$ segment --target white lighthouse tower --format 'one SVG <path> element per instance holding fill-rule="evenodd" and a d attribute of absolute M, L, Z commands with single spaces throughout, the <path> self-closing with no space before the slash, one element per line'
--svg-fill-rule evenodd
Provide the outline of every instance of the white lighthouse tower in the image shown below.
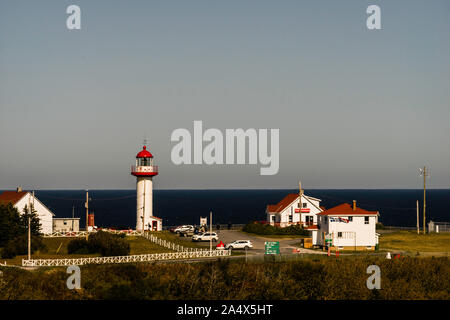
<path fill-rule="evenodd" d="M 153 165 L 153 155 L 143 145 L 143 149 L 136 155 L 136 165 L 131 167 L 131 174 L 137 177 L 136 187 L 137 191 L 137 211 L 136 230 L 139 231 L 145 230 L 158 231 L 162 231 L 162 219 L 153 216 L 153 182 L 152 180 L 154 176 L 158 175 L 158 167 Z"/>

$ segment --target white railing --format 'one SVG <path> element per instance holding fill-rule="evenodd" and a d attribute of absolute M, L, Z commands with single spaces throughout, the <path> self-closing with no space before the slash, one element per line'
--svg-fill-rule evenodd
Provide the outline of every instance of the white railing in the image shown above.
<path fill-rule="evenodd" d="M 178 252 L 200 252 L 209 251 L 209 249 L 205 248 L 206 249 L 198 248 L 190 248 L 165 240 L 159 238 L 153 235 L 153 234 L 146 233 L 144 234 L 139 234 L 141 235 L 145 238 L 156 244 Z"/>
<path fill-rule="evenodd" d="M 133 165 L 132 167 L 131 165 L 131 172 L 140 173 L 158 173 L 158 166 L 137 166 Z"/>
<path fill-rule="evenodd" d="M 56 232 L 49 234 L 44 234 L 43 237 L 79 237 L 86 236 L 86 231 L 69 231 L 65 232 Z M 93 234 L 97 232 L 98 231 L 102 231 L 111 233 L 116 234 L 125 234 L 128 236 L 135 236 L 142 235 L 140 231 L 132 230 L 117 230 L 105 229 L 102 229 L 98 230 L 90 231 L 89 234 Z"/>
<path fill-rule="evenodd" d="M 232 253 L 228 250 L 210 250 L 205 251 L 185 251 L 170 253 L 144 254 L 142 255 L 118 256 L 102 257 L 76 258 L 72 259 L 30 259 L 32 260 L 22 259 L 22 266 L 28 267 L 49 266 L 68 266 L 75 265 L 98 264 L 121 263 L 148 262 L 166 260 L 185 259 L 198 258 L 215 257 L 228 256 Z"/>

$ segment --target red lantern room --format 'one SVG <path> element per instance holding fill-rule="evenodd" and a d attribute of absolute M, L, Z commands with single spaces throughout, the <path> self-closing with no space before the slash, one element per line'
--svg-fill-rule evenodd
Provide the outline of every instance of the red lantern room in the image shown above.
<path fill-rule="evenodd" d="M 132 166 L 131 169 L 131 174 L 135 176 L 156 176 L 158 173 L 158 167 L 153 165 L 153 156 L 146 148 L 146 146 L 143 146 L 143 148 L 136 156 L 136 165 Z"/>

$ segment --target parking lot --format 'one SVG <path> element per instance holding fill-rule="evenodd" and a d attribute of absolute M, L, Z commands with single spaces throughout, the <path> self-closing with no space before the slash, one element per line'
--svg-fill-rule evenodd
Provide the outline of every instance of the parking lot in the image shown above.
<path fill-rule="evenodd" d="M 264 254 L 265 246 L 266 241 L 280 241 L 280 253 L 292 253 L 293 248 L 298 248 L 297 244 L 302 240 L 298 238 L 266 238 L 247 234 L 238 230 L 220 230 L 218 231 L 212 231 L 218 233 L 219 238 L 219 242 L 221 241 L 226 244 L 230 243 L 237 240 L 250 240 L 253 245 L 253 249 L 249 250 L 249 254 Z M 308 253 L 316 253 L 320 254 L 322 252 L 313 250 L 305 249 L 301 248 L 301 252 Z M 207 242 L 198 242 L 199 245 L 205 247 L 209 247 L 209 241 Z M 185 241 L 192 241 L 190 237 L 179 237 Z M 213 242 L 213 246 L 214 248 L 218 242 Z"/>

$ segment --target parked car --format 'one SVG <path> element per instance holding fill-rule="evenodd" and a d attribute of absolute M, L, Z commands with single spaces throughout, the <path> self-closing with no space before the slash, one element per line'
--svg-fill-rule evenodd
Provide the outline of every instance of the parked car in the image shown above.
<path fill-rule="evenodd" d="M 218 241 L 218 237 L 217 233 L 213 232 L 207 232 L 199 234 L 194 234 L 192 238 L 192 241 L 209 241 L 211 240 L 215 242 Z"/>
<path fill-rule="evenodd" d="M 248 249 L 253 248 L 253 246 L 250 240 L 237 240 L 233 242 L 228 244 L 227 244 L 225 248 L 228 249 L 243 249 L 247 250 Z"/>
<path fill-rule="evenodd" d="M 186 237 L 188 236 L 192 236 L 194 233 L 195 228 L 192 226 L 188 228 L 183 228 L 183 230 L 179 232 L 179 235 L 182 236 Z"/>
<path fill-rule="evenodd" d="M 192 229 L 193 231 L 194 227 L 191 225 L 184 225 L 180 226 L 174 229 L 174 232 L 177 233 L 178 233 Z"/>

